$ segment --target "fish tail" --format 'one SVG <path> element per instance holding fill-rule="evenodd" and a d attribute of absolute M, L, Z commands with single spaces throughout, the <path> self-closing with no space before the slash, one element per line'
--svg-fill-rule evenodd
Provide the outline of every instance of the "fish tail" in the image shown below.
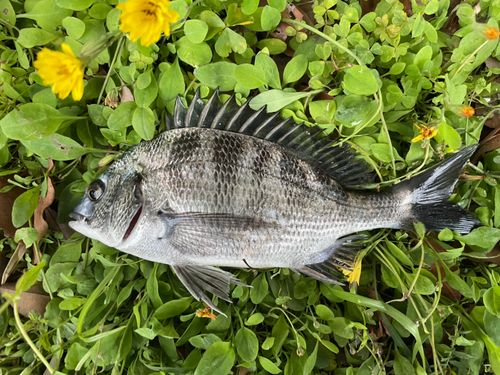
<path fill-rule="evenodd" d="M 468 233 L 475 227 L 481 224 L 471 213 L 455 204 L 447 201 L 451 195 L 465 165 L 476 149 L 477 145 L 467 147 L 430 169 L 416 176 L 405 182 L 399 184 L 394 187 L 397 192 L 407 194 L 411 191 L 411 216 L 402 222 L 402 229 L 414 229 L 414 222 L 422 222 L 427 230 L 438 231 L 448 228 L 461 233 Z"/>

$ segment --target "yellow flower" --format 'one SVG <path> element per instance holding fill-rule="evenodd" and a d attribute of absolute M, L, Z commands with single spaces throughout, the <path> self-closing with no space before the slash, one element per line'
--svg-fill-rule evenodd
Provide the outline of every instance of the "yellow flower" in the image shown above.
<path fill-rule="evenodd" d="M 427 125 L 422 125 L 420 126 L 416 124 L 413 124 L 419 129 L 420 135 L 416 136 L 418 137 L 413 138 L 411 142 L 417 142 L 423 139 L 430 139 L 434 137 L 437 133 L 438 132 L 437 128 L 431 127 L 425 126 Z"/>
<path fill-rule="evenodd" d="M 342 273 L 346 276 L 349 283 L 352 284 L 355 282 L 359 285 L 360 275 L 361 275 L 362 263 L 362 257 L 359 257 L 357 260 L 355 265 L 352 271 L 350 270 L 342 269 Z"/>
<path fill-rule="evenodd" d="M 115 7 L 123 11 L 120 17 L 121 24 L 119 29 L 125 33 L 129 33 L 130 40 L 137 41 L 140 37 L 142 45 L 146 47 L 160 39 L 162 32 L 169 36 L 170 34 L 170 24 L 176 23 L 179 17 L 178 12 L 168 9 L 171 1 L 165 0 L 130 0 Z"/>
<path fill-rule="evenodd" d="M 199 309 L 196 313 L 197 316 L 200 317 L 209 318 L 213 321 L 217 320 L 216 319 L 216 316 L 212 313 L 212 309 L 208 307 L 203 308 L 205 309 Z"/>
<path fill-rule="evenodd" d="M 59 95 L 60 99 L 65 99 L 71 92 L 74 101 L 78 101 L 82 99 L 84 88 L 83 80 L 84 72 L 84 63 L 74 55 L 69 45 L 63 43 L 61 47 L 63 52 L 53 51 L 44 47 L 38 54 L 34 66 L 37 70 L 38 75 L 43 79 L 43 85 L 52 85 L 52 92 Z"/>

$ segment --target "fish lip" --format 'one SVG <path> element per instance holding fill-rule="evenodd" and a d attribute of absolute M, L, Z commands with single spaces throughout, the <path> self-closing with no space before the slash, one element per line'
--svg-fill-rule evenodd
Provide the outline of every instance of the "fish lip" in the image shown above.
<path fill-rule="evenodd" d="M 86 220 L 86 217 L 84 215 L 80 214 L 75 211 L 74 211 L 69 214 L 70 219 L 71 218 L 74 219 L 78 222 L 82 222 Z"/>

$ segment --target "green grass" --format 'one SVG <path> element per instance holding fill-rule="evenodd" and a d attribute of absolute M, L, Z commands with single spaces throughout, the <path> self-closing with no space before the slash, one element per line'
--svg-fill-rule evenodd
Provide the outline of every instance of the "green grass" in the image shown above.
<path fill-rule="evenodd" d="M 228 373 L 365 375 L 372 374 L 467 374 L 500 373 L 500 279 L 497 242 L 500 238 L 500 156 L 496 134 L 500 65 L 498 39 L 488 40 L 483 34 L 489 27 L 498 28 L 500 8 L 496 1 L 464 2 L 452 9 L 449 0 L 412 3 L 384 0 L 377 5 L 331 0 L 289 3 L 289 8 L 308 23 L 290 20 L 281 25 L 281 13 L 287 5 L 284 0 L 255 1 L 176 0 L 169 6 L 180 14 L 180 21 L 171 26 L 172 34 L 147 47 L 131 41 L 118 31 L 120 11 L 114 8 L 117 1 L 69 0 L 16 1 L 0 0 L 0 193 L 1 261 L 4 279 L 18 285 L 3 294 L 0 307 L 0 372 L 10 374 L 42 374 L 47 368 L 67 374 L 170 374 L 223 375 Z M 75 233 L 68 239 L 68 215 L 98 171 L 131 146 L 162 132 L 165 111 L 172 112 L 176 96 L 189 103 L 197 89 L 206 101 L 218 86 L 225 101 L 234 93 L 239 104 L 251 100 L 252 109 L 269 103 L 268 109 L 309 125 L 318 124 L 355 148 L 373 168 L 376 180 L 371 189 L 383 188 L 419 173 L 463 146 L 482 143 L 450 200 L 473 212 L 483 225 L 466 236 L 447 230 L 433 234 L 421 226 L 407 232 L 388 230 L 372 231 L 360 258 L 362 269 L 358 284 L 343 287 L 324 284 L 284 269 L 231 271 L 253 289 L 232 286 L 231 303 L 216 301 L 228 317 L 202 318 L 204 305 L 192 299 L 168 265 L 154 264 L 123 253 Z M 36 73 L 33 63 L 43 47 L 58 51 L 64 41 L 86 64 L 83 100 L 59 99 Z M 430 139 L 411 142 L 420 133 L 414 123 L 438 130 Z M 50 301 L 47 305 L 31 287 L 38 279 Z M 45 312 L 23 316 L 25 304 Z M 46 208 L 51 219 L 46 229 L 40 213 Z M 462 116 L 463 106 L 475 108 L 475 116 Z M 273 34 L 279 24 L 285 39 Z"/>

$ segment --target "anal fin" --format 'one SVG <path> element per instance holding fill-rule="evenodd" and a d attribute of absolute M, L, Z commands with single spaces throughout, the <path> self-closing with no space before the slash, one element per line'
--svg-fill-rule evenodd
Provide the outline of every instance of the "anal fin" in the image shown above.
<path fill-rule="evenodd" d="M 185 287 L 193 296 L 197 301 L 201 300 L 206 303 L 209 307 L 223 315 L 226 316 L 221 310 L 216 307 L 212 301 L 203 291 L 207 291 L 220 298 L 228 302 L 231 302 L 229 295 L 230 289 L 230 284 L 233 284 L 246 287 L 252 287 L 241 282 L 229 272 L 223 270 L 212 266 L 186 265 L 174 265 L 173 268 L 176 274 Z"/>
<path fill-rule="evenodd" d="M 312 264 L 293 269 L 295 272 L 304 274 L 317 280 L 331 284 L 343 285 L 343 283 L 336 277 L 330 273 L 330 270 L 334 270 L 338 268 L 349 270 L 353 269 L 356 257 L 360 249 L 364 247 L 363 241 L 368 238 L 364 235 L 352 235 L 338 239 L 332 247 L 327 250 L 327 252 L 332 252 L 328 259 L 320 263 Z"/>

